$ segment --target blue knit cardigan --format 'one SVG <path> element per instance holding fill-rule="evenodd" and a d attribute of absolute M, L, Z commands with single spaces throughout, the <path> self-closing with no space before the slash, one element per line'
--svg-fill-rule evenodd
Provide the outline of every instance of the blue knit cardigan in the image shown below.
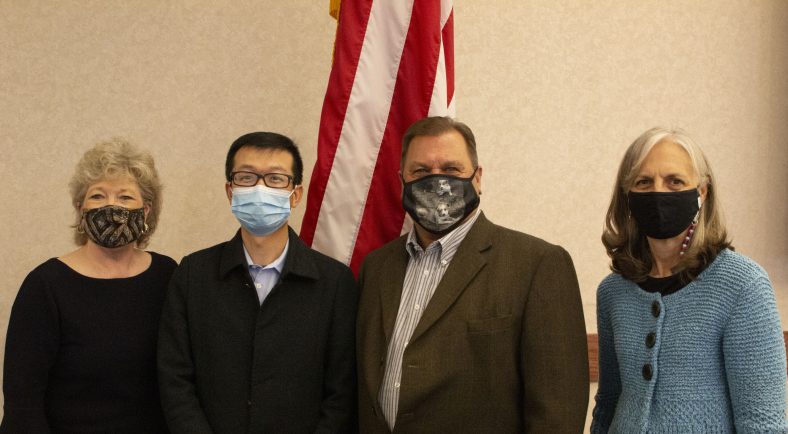
<path fill-rule="evenodd" d="M 635 283 L 616 274 L 608 275 L 599 286 L 597 295 L 600 379 L 591 429 L 591 433 L 788 433 L 786 418 L 786 359 L 779 316 L 771 284 L 765 271 L 753 261 L 731 250 L 723 250 L 711 264 L 691 283 L 677 292 L 666 296 L 644 291 Z"/>

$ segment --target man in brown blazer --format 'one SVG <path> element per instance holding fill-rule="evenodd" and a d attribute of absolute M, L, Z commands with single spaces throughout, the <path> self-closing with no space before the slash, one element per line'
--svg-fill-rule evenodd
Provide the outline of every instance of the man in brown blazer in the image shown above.
<path fill-rule="evenodd" d="M 364 433 L 582 433 L 588 402 L 588 366 L 585 328 L 576 274 L 569 254 L 562 248 L 529 235 L 494 225 L 478 210 L 482 171 L 478 163 L 474 137 L 468 126 L 448 118 L 434 117 L 415 122 L 404 135 L 401 168 L 403 187 L 403 206 L 415 223 L 412 231 L 368 255 L 360 273 L 361 295 L 357 326 L 357 353 L 359 368 L 359 432 Z"/>

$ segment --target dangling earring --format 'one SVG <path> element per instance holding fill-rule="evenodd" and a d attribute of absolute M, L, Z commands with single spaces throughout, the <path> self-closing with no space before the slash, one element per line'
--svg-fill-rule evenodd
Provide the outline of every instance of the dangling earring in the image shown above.
<path fill-rule="evenodd" d="M 686 235 L 682 243 L 679 255 L 683 256 L 688 247 L 693 235 L 698 222 L 699 210 L 689 227 Z"/>

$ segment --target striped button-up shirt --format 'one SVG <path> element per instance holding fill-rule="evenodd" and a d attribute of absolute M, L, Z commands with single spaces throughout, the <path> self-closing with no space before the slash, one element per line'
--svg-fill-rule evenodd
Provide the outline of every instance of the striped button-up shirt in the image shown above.
<path fill-rule="evenodd" d="M 478 217 L 480 210 L 477 209 L 474 215 L 451 232 L 424 249 L 419 245 L 414 228 L 410 231 L 406 244 L 406 249 L 410 257 L 407 267 L 398 311 L 393 334 L 388 348 L 384 375 L 378 398 L 382 410 L 390 428 L 394 428 L 398 407 L 403 355 L 411 337 L 425 309 L 462 241 Z"/>

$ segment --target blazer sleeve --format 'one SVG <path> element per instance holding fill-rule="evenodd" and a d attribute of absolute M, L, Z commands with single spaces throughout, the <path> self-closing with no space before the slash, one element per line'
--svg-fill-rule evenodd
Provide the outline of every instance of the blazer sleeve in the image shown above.
<path fill-rule="evenodd" d="M 179 433 L 210 434 L 212 430 L 201 406 L 196 392 L 195 371 L 190 340 L 188 310 L 187 305 L 188 299 L 190 263 L 185 257 L 173 274 L 163 308 L 159 332 L 158 353 L 158 378 L 163 410 L 170 430 L 175 434 Z"/>
<path fill-rule="evenodd" d="M 593 417 L 590 431 L 594 434 L 608 432 L 621 391 L 621 383 L 617 358 L 613 342 L 613 332 L 608 305 L 604 298 L 602 286 L 597 293 L 597 317 L 599 350 L 598 354 L 599 366 L 599 380 L 597 393 L 595 397 L 596 404 L 593 413 Z"/>
<path fill-rule="evenodd" d="M 771 283 L 765 273 L 761 272 L 750 284 L 745 286 L 724 332 L 723 343 L 723 350 L 727 380 L 733 409 L 736 431 L 740 433 L 788 433 L 785 411 L 786 407 L 786 356 L 779 316 Z"/>
<path fill-rule="evenodd" d="M 578 283 L 573 263 L 568 253 L 560 247 L 551 246 L 542 257 L 533 276 L 524 313 L 521 348 L 521 372 L 523 380 L 524 404 L 524 424 L 526 432 L 543 433 L 582 433 L 587 413 L 589 386 L 589 378 L 586 331 Z"/>
<path fill-rule="evenodd" d="M 50 429 L 46 418 L 45 397 L 48 385 L 49 371 L 55 363 L 59 346 L 59 319 L 58 310 L 54 299 L 48 290 L 46 282 L 34 271 L 25 280 L 22 285 L 12 308 L 6 339 L 3 385 L 4 399 L 4 416 L 0 429 L 0 433 L 49 433 Z"/>
<path fill-rule="evenodd" d="M 331 326 L 325 360 L 325 374 L 323 386 L 323 398 L 321 406 L 321 414 L 316 433 L 341 433 L 356 432 L 356 385 L 355 328 L 358 299 L 358 293 L 356 283 L 352 273 L 349 268 L 343 268 L 337 281 L 336 286 Z"/>

